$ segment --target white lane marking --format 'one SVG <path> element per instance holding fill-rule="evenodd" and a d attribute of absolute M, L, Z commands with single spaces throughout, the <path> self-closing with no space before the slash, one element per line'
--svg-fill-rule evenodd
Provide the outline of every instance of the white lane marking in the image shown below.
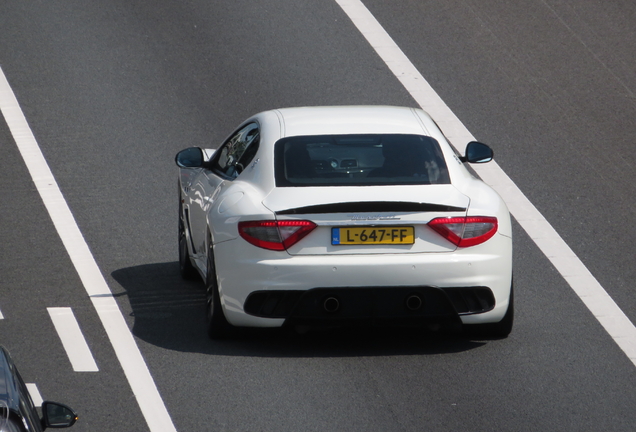
<path fill-rule="evenodd" d="M 636 328 L 567 244 L 494 160 L 490 164 L 472 166 L 482 179 L 496 190 L 506 202 L 511 213 L 614 340 L 636 366 Z M 463 146 L 475 139 L 419 72 L 370 12 L 359 0 L 336 0 L 355 25 L 419 105 L 433 117 L 454 146 L 463 153 Z"/>
<path fill-rule="evenodd" d="M 4 319 L 4 317 L 1 310 L 0 311 L 0 319 Z"/>
<path fill-rule="evenodd" d="M 47 308 L 52 321 L 66 351 L 75 372 L 95 372 L 99 370 L 94 359 L 71 308 L 67 307 L 62 308 L 57 307 L 53 308 Z"/>
<path fill-rule="evenodd" d="M 33 180 L 79 276 L 98 314 L 151 432 L 177 432 L 148 368 L 119 308 L 64 198 L 33 134 L 1 67 L 0 70 L 0 108 Z"/>
<path fill-rule="evenodd" d="M 43 399 L 35 383 L 25 383 L 26 386 L 35 407 L 41 407 L 43 400 Z"/>

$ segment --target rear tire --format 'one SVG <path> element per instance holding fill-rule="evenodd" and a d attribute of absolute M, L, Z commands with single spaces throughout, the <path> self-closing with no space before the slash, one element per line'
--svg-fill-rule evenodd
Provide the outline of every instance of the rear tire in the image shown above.
<path fill-rule="evenodd" d="M 220 298 L 216 273 L 215 269 L 212 244 L 210 243 L 208 250 L 208 255 L 205 286 L 206 284 L 206 306 L 207 328 L 208 335 L 212 340 L 227 338 L 232 336 L 234 328 L 228 322 L 225 317 L 221 303 Z"/>
<path fill-rule="evenodd" d="M 195 280 L 199 275 L 191 261 L 188 249 L 186 230 L 182 204 L 180 198 L 179 203 L 179 232 L 178 236 L 179 258 L 180 273 L 183 279 L 188 280 Z"/>
<path fill-rule="evenodd" d="M 511 283 L 510 295 L 508 308 L 506 313 L 500 322 L 495 323 L 481 324 L 465 325 L 464 327 L 469 335 L 481 336 L 489 338 L 504 338 L 508 337 L 512 330 L 514 321 L 514 285 Z"/>

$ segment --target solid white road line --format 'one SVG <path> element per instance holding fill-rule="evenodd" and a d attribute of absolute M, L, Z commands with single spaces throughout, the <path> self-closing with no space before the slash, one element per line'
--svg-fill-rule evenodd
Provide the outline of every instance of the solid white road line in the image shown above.
<path fill-rule="evenodd" d="M 0 67 L 0 109 L 11 132 L 33 180 L 78 274 L 100 318 L 151 432 L 177 432 L 133 336 L 94 258 L 87 245 L 44 157 L 2 69 Z"/>
<path fill-rule="evenodd" d="M 576 255 L 560 236 L 495 161 L 486 164 L 472 166 L 482 179 L 496 190 L 506 202 L 511 213 L 610 335 L 636 366 L 636 328 Z M 475 139 L 419 72 L 375 18 L 360 0 L 336 0 L 355 25 L 419 105 L 433 117 L 453 145 L 463 154 L 464 145 Z"/>
<path fill-rule="evenodd" d="M 67 307 L 62 308 L 57 307 L 53 308 L 47 308 L 52 321 L 66 351 L 75 372 L 95 372 L 99 370 L 89 348 L 71 308 Z"/>
<path fill-rule="evenodd" d="M 35 407 L 41 407 L 43 400 L 41 395 L 35 383 L 25 383 L 32 400 Z"/>

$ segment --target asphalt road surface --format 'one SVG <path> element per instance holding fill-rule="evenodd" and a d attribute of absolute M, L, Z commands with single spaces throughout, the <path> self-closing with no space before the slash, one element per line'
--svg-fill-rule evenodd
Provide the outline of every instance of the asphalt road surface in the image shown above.
<path fill-rule="evenodd" d="M 211 342 L 205 335 L 202 283 L 181 281 L 177 261 L 177 209 L 175 152 L 188 146 L 216 147 L 241 120 L 259 111 L 286 106 L 362 104 L 418 105 L 335 0 L 205 1 L 78 0 L 4 1 L 0 2 L 0 66 L 84 238 L 132 334 L 158 392 L 159 402 L 133 390 L 136 373 L 128 373 L 115 351 L 120 333 L 107 334 L 94 297 L 90 297 L 35 185 L 5 114 L 0 119 L 0 342 L 10 350 L 26 381 L 35 384 L 42 398 L 67 403 L 81 415 L 73 431 L 416 431 L 485 430 L 632 431 L 636 422 L 636 366 L 516 221 L 514 258 L 516 325 L 509 339 L 477 340 L 437 333 L 371 331 L 310 334 L 302 337 L 274 332 L 258 332 L 233 341 Z M 365 5 L 412 63 L 476 138 L 493 146 L 497 162 L 549 222 L 630 320 L 635 322 L 636 238 L 636 4 L 630 1 L 568 0 L 503 1 L 499 0 L 364 0 Z M 84 340 L 98 370 L 74 364 L 51 318 L 61 310 L 72 312 Z M 141 413 L 145 399 L 158 409 L 154 423 Z"/>

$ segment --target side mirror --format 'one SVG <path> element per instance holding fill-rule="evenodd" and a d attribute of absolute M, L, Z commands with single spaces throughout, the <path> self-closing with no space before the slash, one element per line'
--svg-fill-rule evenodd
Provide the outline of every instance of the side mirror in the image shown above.
<path fill-rule="evenodd" d="M 65 405 L 56 402 L 44 401 L 42 404 L 42 410 L 43 416 L 42 420 L 43 428 L 65 428 L 73 426 L 78 418 L 77 414 L 69 407 Z"/>
<path fill-rule="evenodd" d="M 202 149 L 198 147 L 192 147 L 181 151 L 176 154 L 175 160 L 176 164 L 181 168 L 195 168 L 202 167 L 204 163 L 204 157 Z"/>
<path fill-rule="evenodd" d="M 494 153 L 492 149 L 487 145 L 483 143 L 475 141 L 471 141 L 473 142 L 468 143 L 466 149 L 466 155 L 460 158 L 461 162 L 478 163 L 484 163 L 489 162 L 493 159 Z"/>

